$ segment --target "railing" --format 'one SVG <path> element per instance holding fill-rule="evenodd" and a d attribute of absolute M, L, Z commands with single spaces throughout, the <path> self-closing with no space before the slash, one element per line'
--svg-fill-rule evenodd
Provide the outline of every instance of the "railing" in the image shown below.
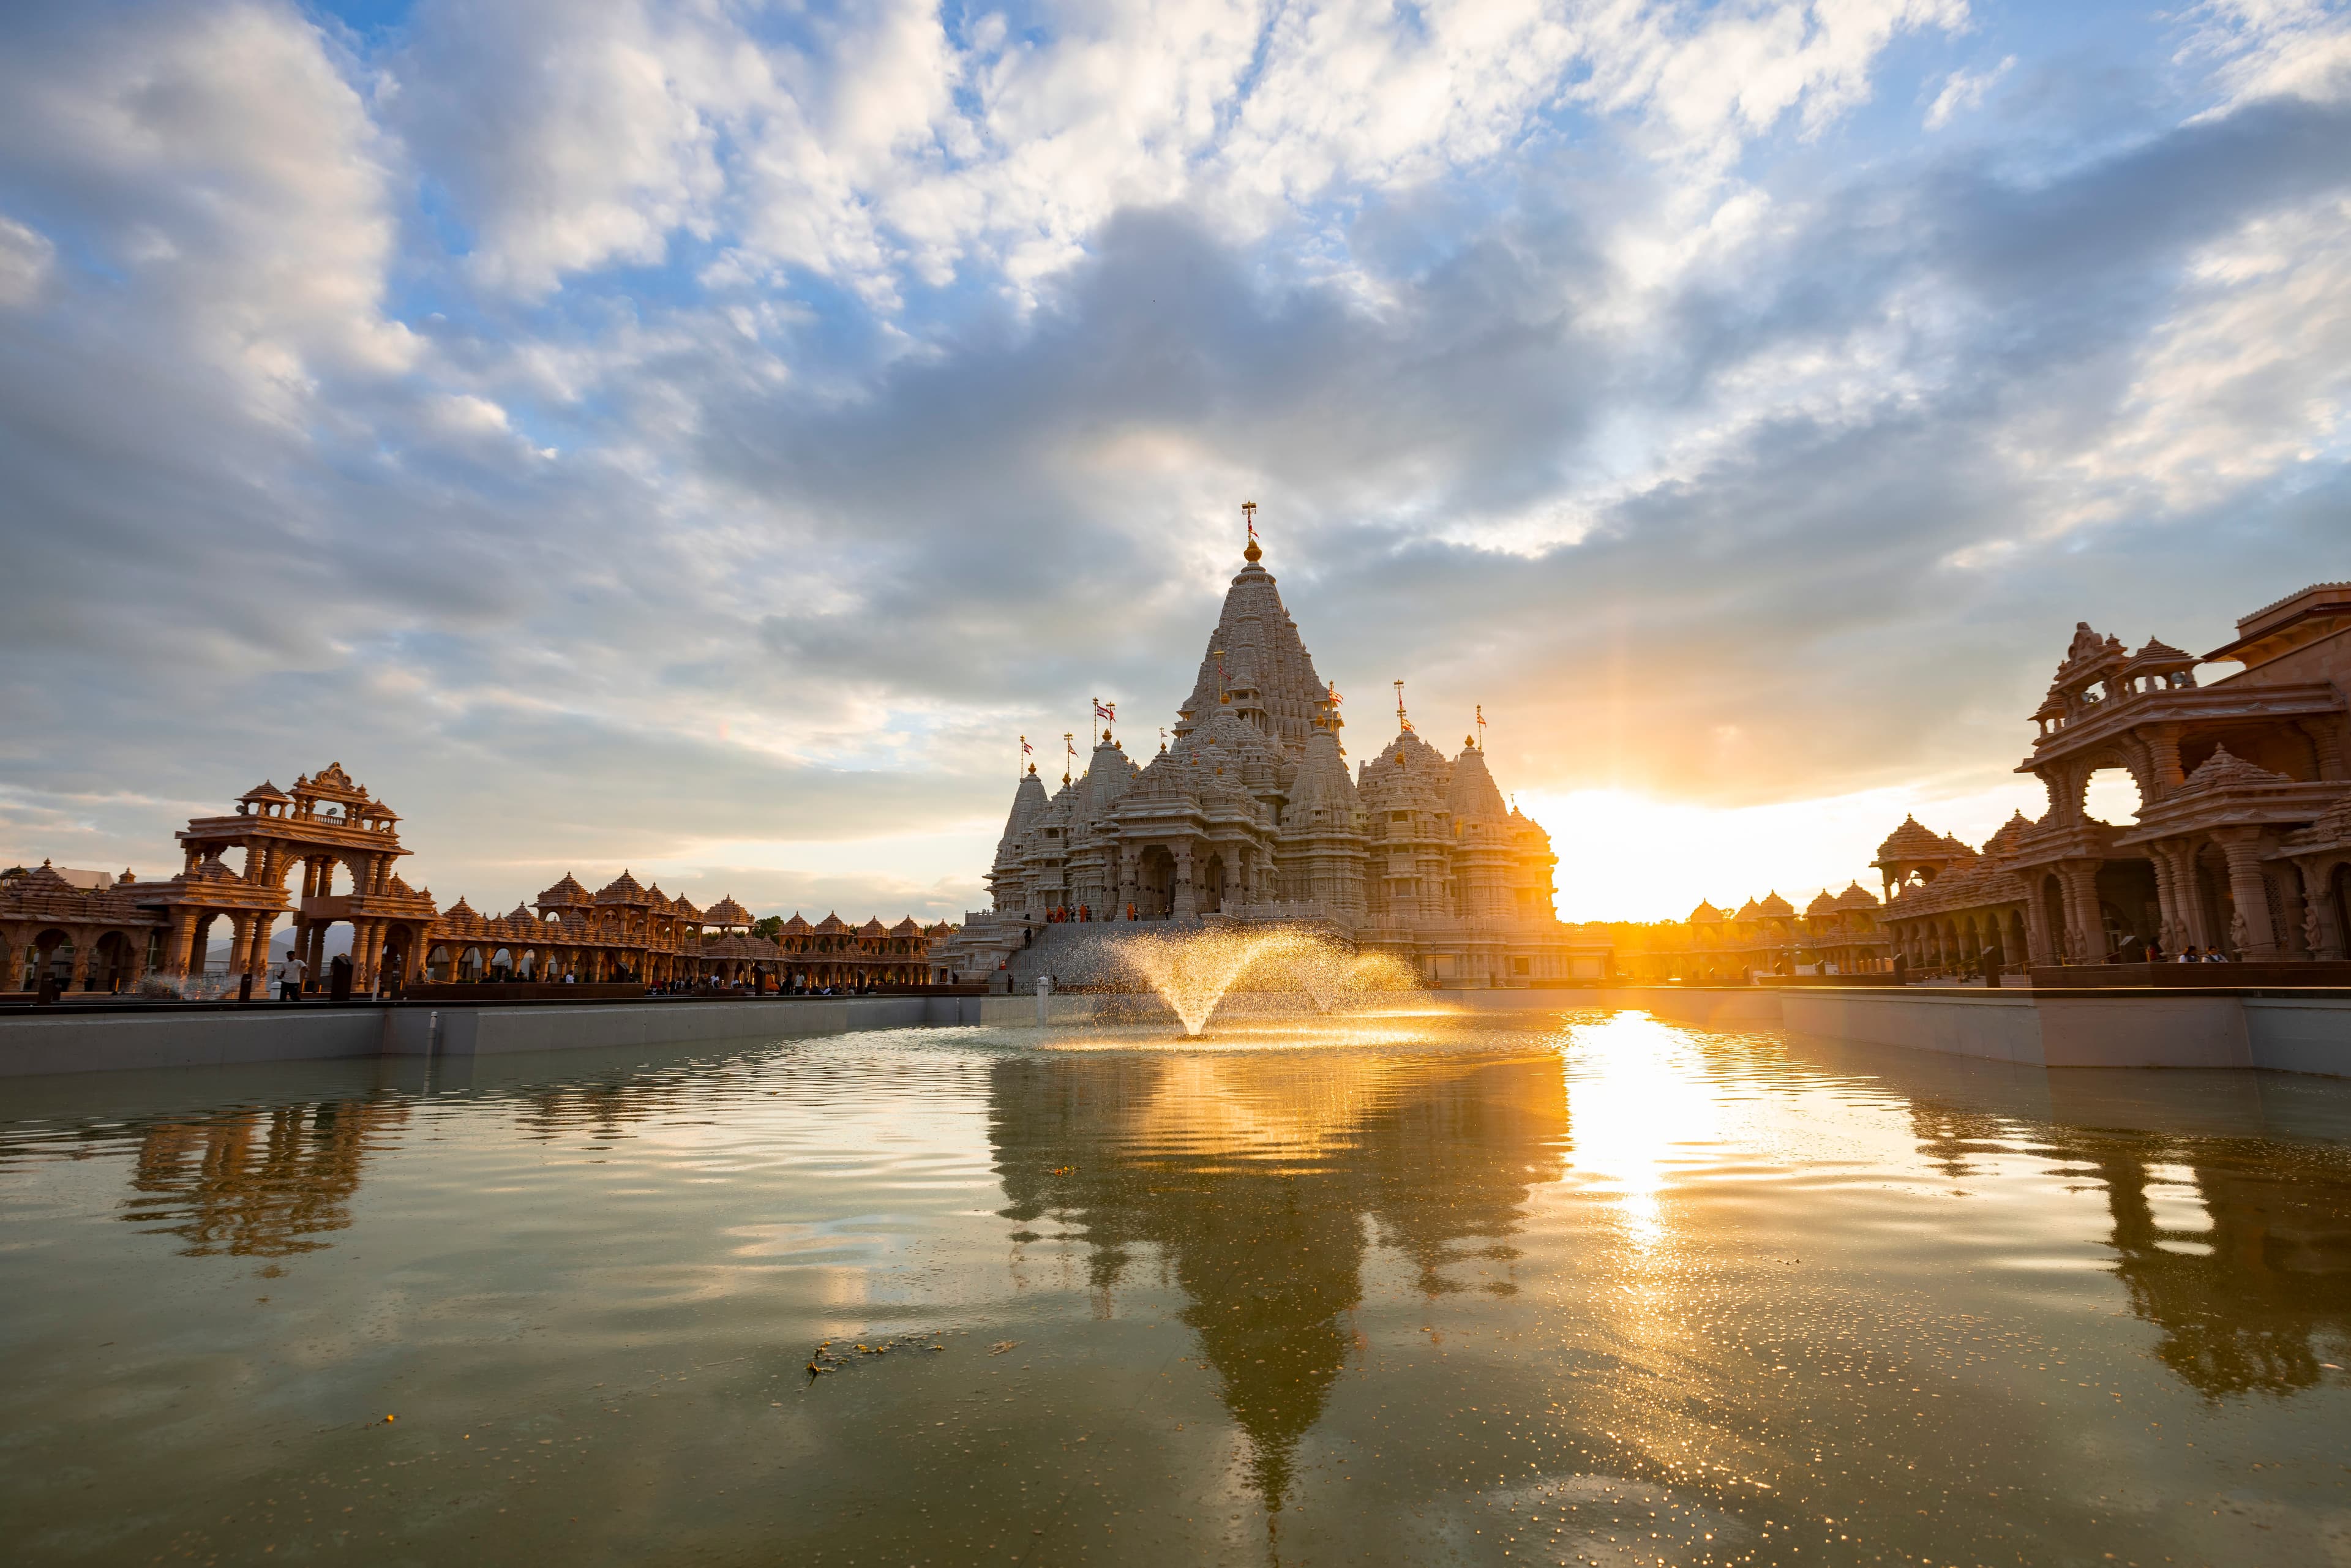
<path fill-rule="evenodd" d="M 1285 921 L 1338 923 L 1337 918 L 1325 904 L 1318 900 L 1276 901 L 1249 904 L 1231 904 L 1212 914 L 1231 920 L 1275 922 Z"/>

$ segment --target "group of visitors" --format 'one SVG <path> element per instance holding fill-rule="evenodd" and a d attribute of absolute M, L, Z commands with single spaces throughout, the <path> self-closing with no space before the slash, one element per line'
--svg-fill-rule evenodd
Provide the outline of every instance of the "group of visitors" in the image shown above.
<path fill-rule="evenodd" d="M 1046 919 L 1049 924 L 1070 923 L 1092 923 L 1096 917 L 1090 904 L 1082 903 L 1075 906 L 1057 905 L 1050 907 L 1046 913 Z M 1129 922 L 1135 922 L 1139 917 L 1135 904 L 1131 901 L 1125 905 L 1124 919 Z M 1101 917 L 1105 920 L 1114 920 L 1117 916 L 1113 914 Z"/>
<path fill-rule="evenodd" d="M 2225 963 L 2236 961 L 2219 946 L 2201 950 L 2194 944 L 2187 945 L 2179 953 L 2167 957 L 2158 940 L 2149 939 L 2144 945 L 2144 961 L 2150 963 Z M 2129 961 L 2126 952 L 2122 961 Z"/>

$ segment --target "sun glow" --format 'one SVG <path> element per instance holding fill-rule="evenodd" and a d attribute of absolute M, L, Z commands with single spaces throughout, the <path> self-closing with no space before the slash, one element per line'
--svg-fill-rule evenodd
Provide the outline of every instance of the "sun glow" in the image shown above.
<path fill-rule="evenodd" d="M 1722 808 L 1664 800 L 1615 789 L 1520 793 L 1519 807 L 1550 831 L 1558 858 L 1556 908 L 1564 921 L 1683 919 L 1703 899 L 1729 907 L 1775 890 L 1801 909 L 1813 893 L 1842 890 L 1853 880 L 1878 892 L 1869 862 L 1886 834 L 1910 812 L 1936 830 L 1979 844 L 2017 809 L 2036 817 L 2047 807 L 2039 785 L 2023 779 L 1970 794 L 1895 788 L 1761 806 Z"/>

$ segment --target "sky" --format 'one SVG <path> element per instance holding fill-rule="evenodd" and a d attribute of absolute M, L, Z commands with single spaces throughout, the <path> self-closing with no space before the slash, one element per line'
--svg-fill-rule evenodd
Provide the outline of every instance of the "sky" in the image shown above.
<path fill-rule="evenodd" d="M 2351 11 L 2304 0 L 2147 6 L 1894 0 L 936 5 L 456 0 L 348 4 L 30 0 L 0 11 L 0 860 L 171 873 L 177 825 L 334 759 L 402 814 L 411 882 L 501 910 L 572 871 L 780 913 L 949 916 L 977 907 L 1024 732 L 1052 748 L 1102 695 L 1146 737 L 1187 691 L 1255 500 L 1270 567 L 1321 671 L 1352 695 L 1351 753 L 1376 751 L 1397 677 L 1423 734 L 1450 744 L 1481 704 L 1496 776 L 1556 837 L 1564 918 L 1660 918 L 1756 894 L 1844 887 L 1904 812 L 1975 840 L 2042 795 L 2013 771 L 2074 622 L 2207 652 L 2254 608 L 2351 567 Z"/>

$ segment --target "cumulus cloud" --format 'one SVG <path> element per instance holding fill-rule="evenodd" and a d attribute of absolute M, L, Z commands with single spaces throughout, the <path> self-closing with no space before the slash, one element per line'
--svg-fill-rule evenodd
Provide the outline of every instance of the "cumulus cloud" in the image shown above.
<path fill-rule="evenodd" d="M 2351 120 L 2330 66 L 2336 15 L 2287 3 L 2209 6 L 2182 31 L 2116 24 L 2104 98 L 2069 98 L 2054 46 L 1944 3 L 1255 5 L 812 7 L 427 3 L 364 38 L 282 4 L 47 9 L 0 22 L 0 531 L 19 590 L 0 629 L 0 854 L 161 869 L 174 816 L 337 757 L 402 810 L 434 889 L 501 907 L 559 875 L 657 868 L 674 891 L 952 915 L 969 905 L 1018 735 L 1081 729 L 1091 694 L 1122 699 L 1140 738 L 1187 688 L 1249 497 L 1317 663 L 1349 689 L 1406 676 L 1435 735 L 1483 702 L 1507 786 L 1719 803 L 1997 784 L 2073 620 L 2190 644 L 2313 575 L 2342 516 L 2351 336 Z M 2004 113 L 1932 137 L 1998 87 Z"/>

